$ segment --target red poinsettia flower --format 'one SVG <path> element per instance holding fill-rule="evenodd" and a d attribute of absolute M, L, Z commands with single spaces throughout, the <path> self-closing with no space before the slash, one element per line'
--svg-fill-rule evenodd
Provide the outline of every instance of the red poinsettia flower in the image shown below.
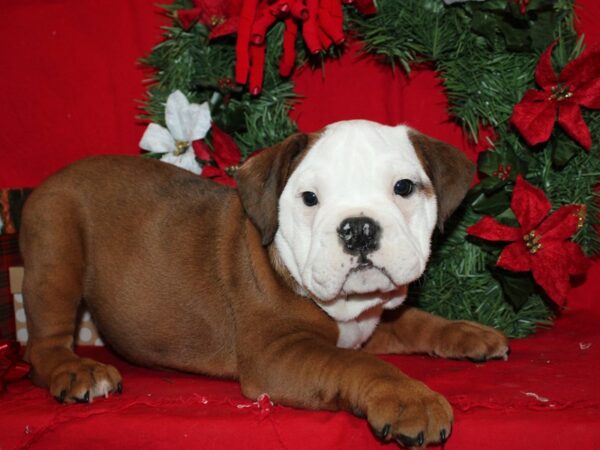
<path fill-rule="evenodd" d="M 556 120 L 570 137 L 587 150 L 591 147 L 591 138 L 589 130 L 583 118 L 580 107 L 582 106 L 593 109 L 600 109 L 600 49 L 597 48 L 584 54 L 568 63 L 558 77 L 555 73 L 551 63 L 552 50 L 556 46 L 556 42 L 548 47 L 542 55 L 536 68 L 535 79 L 542 91 L 532 89 L 526 92 L 523 98 L 514 108 L 511 122 L 518 130 L 530 146 L 549 140 Z"/>
<path fill-rule="evenodd" d="M 213 122 L 212 127 L 212 144 L 214 151 L 211 152 L 203 140 L 195 141 L 192 144 L 198 159 L 205 161 L 213 161 L 215 165 L 205 164 L 202 170 L 201 176 L 212 179 L 213 181 L 230 186 L 235 187 L 236 185 L 233 175 L 239 167 L 241 160 L 241 153 L 239 148 L 231 136 L 223 131 Z"/>
<path fill-rule="evenodd" d="M 195 8 L 177 10 L 177 17 L 183 28 L 187 30 L 197 22 L 200 21 L 211 30 L 210 39 L 234 33 L 236 32 L 239 24 L 239 17 L 242 4 L 242 0 L 194 0 Z"/>
<path fill-rule="evenodd" d="M 569 277 L 573 275 L 584 274 L 590 264 L 578 245 L 568 240 L 582 225 L 586 209 L 580 205 L 564 205 L 550 215 L 551 205 L 543 191 L 529 184 L 519 174 L 517 178 L 511 201 L 511 208 L 521 226 L 513 227 L 502 224 L 488 216 L 466 230 L 468 234 L 490 241 L 507 241 L 512 242 L 503 249 L 497 262 L 498 267 L 519 272 L 531 271 L 535 281 L 542 287 L 551 299 L 557 303 L 563 303 L 569 288 Z"/>

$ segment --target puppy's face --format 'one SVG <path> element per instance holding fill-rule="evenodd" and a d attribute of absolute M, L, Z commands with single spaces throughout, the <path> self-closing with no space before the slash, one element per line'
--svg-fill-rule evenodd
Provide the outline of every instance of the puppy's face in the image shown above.
<path fill-rule="evenodd" d="M 440 225 L 459 203 L 468 188 L 473 172 L 473 166 L 458 150 L 403 126 L 390 127 L 367 121 L 349 121 L 332 124 L 312 137 L 298 135 L 252 159 L 242 167 L 238 176 L 240 195 L 249 216 L 262 232 L 264 245 L 273 244 L 282 263 L 302 290 L 318 301 L 326 303 L 349 295 L 380 294 L 396 291 L 420 276 L 423 272 L 430 253 L 431 234 L 436 224 Z"/>
<path fill-rule="evenodd" d="M 279 200 L 279 226 L 275 236 L 275 245 L 283 262 L 298 284 L 319 300 L 326 301 L 347 295 L 392 291 L 418 278 L 424 270 L 430 251 L 430 238 L 437 219 L 437 203 L 432 184 L 409 138 L 406 126 L 390 127 L 364 121 L 352 121 L 333 124 L 325 129 L 290 176 Z"/>

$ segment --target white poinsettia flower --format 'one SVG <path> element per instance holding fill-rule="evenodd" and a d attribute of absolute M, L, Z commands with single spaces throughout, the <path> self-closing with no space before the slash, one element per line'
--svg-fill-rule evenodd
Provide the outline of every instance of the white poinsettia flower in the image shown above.
<path fill-rule="evenodd" d="M 139 144 L 142 149 L 157 153 L 163 153 L 161 160 L 191 171 L 197 174 L 201 174 L 202 168 L 196 161 L 191 142 L 204 138 L 211 126 L 211 117 L 208 103 L 198 104 L 190 103 L 182 92 L 178 90 L 169 95 L 166 104 L 165 115 L 166 127 L 153 123 L 149 124 L 143 135 Z"/>

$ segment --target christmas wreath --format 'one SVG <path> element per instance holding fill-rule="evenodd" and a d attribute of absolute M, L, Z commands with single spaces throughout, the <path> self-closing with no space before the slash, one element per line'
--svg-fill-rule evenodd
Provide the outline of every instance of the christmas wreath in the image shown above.
<path fill-rule="evenodd" d="M 296 128 L 288 113 L 296 100 L 289 76 L 298 64 L 316 64 L 341 52 L 347 39 L 358 39 L 364 43 L 364 51 L 376 56 L 382 63 L 408 71 L 424 63 L 437 70 L 449 98 L 450 112 L 474 141 L 483 127 L 492 128 L 494 137 L 477 162 L 482 181 L 471 190 L 444 234 L 435 236 L 433 254 L 424 277 L 411 286 L 410 299 L 427 310 L 454 319 L 469 319 L 500 328 L 511 337 L 525 336 L 542 324 L 548 324 L 563 304 L 573 276 L 584 274 L 590 257 L 600 250 L 597 232 L 599 159 L 600 109 L 600 50 L 586 49 L 574 29 L 574 0 L 495 0 L 464 2 L 457 0 L 333 0 L 178 0 L 165 8 L 172 20 L 163 40 L 143 62 L 155 70 L 145 103 L 146 119 L 151 121 L 140 145 L 153 156 L 182 166 L 220 182 L 233 185 L 232 173 L 253 151 L 272 145 L 292 133 Z"/>

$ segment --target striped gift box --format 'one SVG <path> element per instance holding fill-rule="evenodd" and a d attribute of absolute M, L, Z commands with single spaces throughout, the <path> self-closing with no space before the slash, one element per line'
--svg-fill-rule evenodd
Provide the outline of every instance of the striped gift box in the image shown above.
<path fill-rule="evenodd" d="M 9 268 L 13 266 L 17 266 L 22 264 L 21 258 L 18 248 L 18 238 L 16 234 L 4 234 L 0 236 L 0 339 L 15 339 L 15 333 L 14 311 L 13 302 L 13 296 L 11 292 L 9 280 Z"/>
<path fill-rule="evenodd" d="M 1 189 L 0 192 L 0 339 L 15 339 L 15 331 L 13 297 L 11 293 L 9 281 L 9 268 L 12 266 L 17 266 L 22 264 L 22 262 L 18 247 L 18 237 L 17 232 L 20 222 L 21 211 L 25 200 L 30 193 L 32 189 Z"/>

